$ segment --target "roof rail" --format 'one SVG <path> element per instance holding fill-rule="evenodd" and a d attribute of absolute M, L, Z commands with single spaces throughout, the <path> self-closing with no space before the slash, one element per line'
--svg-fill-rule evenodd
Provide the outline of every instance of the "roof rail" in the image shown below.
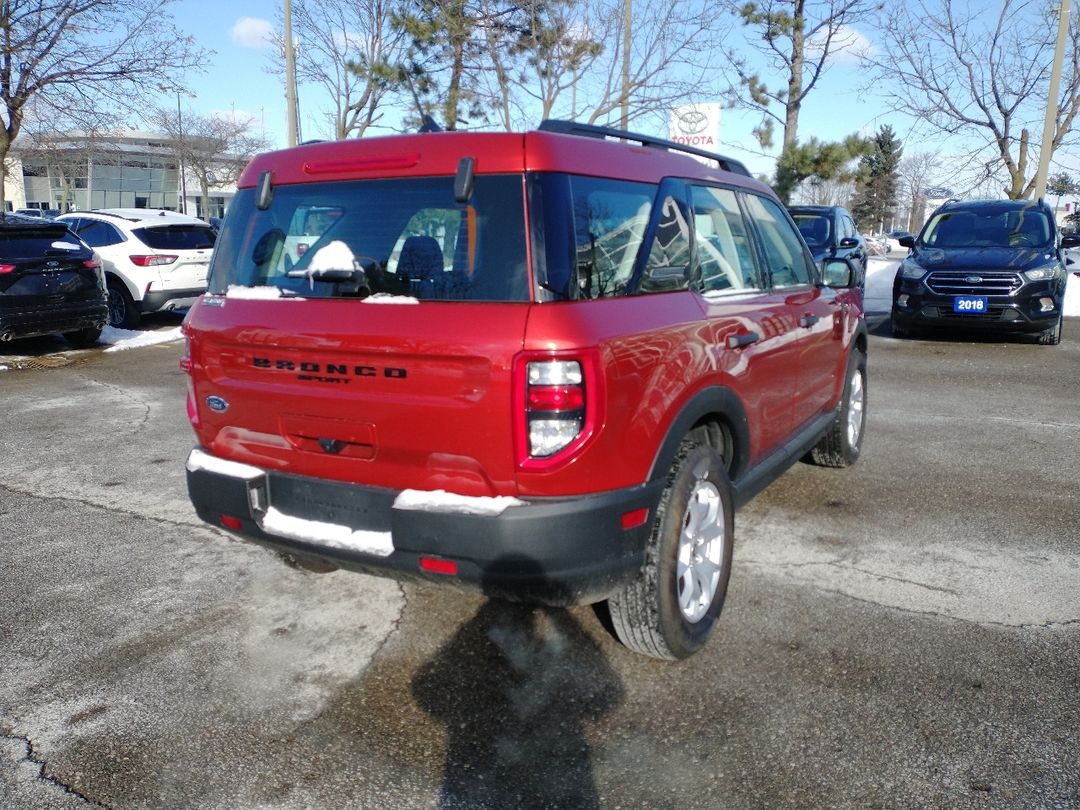
<path fill-rule="evenodd" d="M 538 127 L 539 131 L 599 138 L 615 138 L 637 142 L 644 146 L 672 150 L 716 161 L 721 169 L 751 177 L 751 174 L 744 164 L 737 160 L 673 141 L 623 130 L 617 128 L 586 124 L 560 119 L 544 119 Z"/>

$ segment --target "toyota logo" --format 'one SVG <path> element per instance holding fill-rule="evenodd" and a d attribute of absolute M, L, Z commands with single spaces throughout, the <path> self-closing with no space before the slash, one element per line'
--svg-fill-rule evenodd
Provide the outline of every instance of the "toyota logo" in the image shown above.
<path fill-rule="evenodd" d="M 980 276 L 975 275 L 971 275 L 965 277 L 964 281 L 969 284 L 980 284 L 984 279 Z"/>
<path fill-rule="evenodd" d="M 689 109 L 684 111 L 676 112 L 677 124 L 679 131 L 686 135 L 693 135 L 701 133 L 706 129 L 707 123 L 707 117 L 705 113 L 695 109 Z"/>

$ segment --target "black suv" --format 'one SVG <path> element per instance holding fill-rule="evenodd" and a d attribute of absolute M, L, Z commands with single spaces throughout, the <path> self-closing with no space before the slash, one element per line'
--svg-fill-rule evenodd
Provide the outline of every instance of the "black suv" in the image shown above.
<path fill-rule="evenodd" d="M 1037 333 L 1041 344 L 1056 345 L 1061 337 L 1066 272 L 1060 248 L 1080 246 L 1080 236 L 1066 236 L 1058 246 L 1054 218 L 1048 204 L 1026 200 L 947 201 L 930 216 L 917 237 L 905 237 L 899 241 L 912 252 L 901 264 L 894 279 L 891 314 L 893 335 L 903 337 L 916 327 L 977 328 Z"/>
<path fill-rule="evenodd" d="M 865 280 L 868 258 L 865 242 L 859 233 L 852 217 L 846 209 L 838 206 L 810 205 L 794 205 L 788 209 L 810 250 L 815 261 L 820 265 L 827 258 L 849 258 L 859 269 L 861 283 Z"/>
<path fill-rule="evenodd" d="M 0 215 L 0 344 L 14 339 L 61 332 L 74 347 L 88 347 L 96 342 L 108 318 L 108 307 L 102 271 L 91 249 L 77 237 L 61 222 L 12 214 Z"/>

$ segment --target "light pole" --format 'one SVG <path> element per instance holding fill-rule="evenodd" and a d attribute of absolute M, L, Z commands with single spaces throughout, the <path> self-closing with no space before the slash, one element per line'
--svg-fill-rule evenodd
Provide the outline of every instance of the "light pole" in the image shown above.
<path fill-rule="evenodd" d="M 177 209 L 182 213 L 186 214 L 186 179 L 183 158 L 184 141 L 181 104 L 181 93 L 185 91 L 180 87 L 171 87 L 159 84 L 159 90 L 166 93 L 175 91 L 177 102 L 177 129 L 176 148 L 180 187 L 180 203 Z"/>

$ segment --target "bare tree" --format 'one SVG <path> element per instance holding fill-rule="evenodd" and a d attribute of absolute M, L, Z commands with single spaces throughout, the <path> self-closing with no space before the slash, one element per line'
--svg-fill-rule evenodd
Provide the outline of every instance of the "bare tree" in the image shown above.
<path fill-rule="evenodd" d="M 734 47 L 725 46 L 723 50 L 738 80 L 728 90 L 729 102 L 734 105 L 760 112 L 763 118 L 754 133 L 764 148 L 772 145 L 774 128 L 777 123 L 783 128 L 782 147 L 786 152 L 796 145 L 799 116 L 803 103 L 840 52 L 846 51 L 857 57 L 864 56 L 862 41 L 853 26 L 877 13 L 881 5 L 873 0 L 766 0 L 744 3 L 739 0 L 724 0 L 723 6 L 740 18 L 745 28 L 753 33 L 748 42 L 784 80 L 783 85 L 770 87 L 750 65 L 744 54 Z"/>
<path fill-rule="evenodd" d="M 162 108 L 154 111 L 149 117 L 150 124 L 171 137 L 177 156 L 188 175 L 196 178 L 200 188 L 202 212 L 209 212 L 209 194 L 211 185 L 235 185 L 244 168 L 254 155 L 269 148 L 269 142 L 263 134 L 253 134 L 255 127 L 254 118 L 238 119 L 221 115 L 201 116 L 188 112 L 183 112 L 182 123 L 180 115 L 172 108 Z"/>
<path fill-rule="evenodd" d="M 618 112 L 623 100 L 623 48 L 629 35 L 630 62 L 625 91 L 629 104 L 629 120 L 651 117 L 666 121 L 670 107 L 707 97 L 721 68 L 721 54 L 716 45 L 725 38 L 728 22 L 714 5 L 704 0 L 634 0 L 632 6 L 633 18 L 629 33 L 624 29 L 625 0 L 585 0 L 577 5 L 583 14 L 580 25 L 567 29 L 568 47 L 562 59 L 562 70 L 577 74 L 576 117 L 588 123 L 608 121 Z M 546 109 L 551 110 L 560 98 L 565 109 L 565 86 L 552 84 L 548 87 L 549 99 Z M 588 46 L 582 54 L 573 45 L 580 42 L 597 43 L 600 47 Z"/>
<path fill-rule="evenodd" d="M 941 135 L 969 137 L 981 146 L 983 178 L 1005 177 L 1004 193 L 1011 199 L 1029 197 L 1034 189 L 1034 169 L 1027 164 L 1032 131 L 1039 132 L 1046 105 L 1056 28 L 1055 17 L 1045 0 L 1004 0 L 996 14 L 958 0 L 919 0 L 911 4 L 896 4 L 884 21 L 883 54 L 876 60 L 882 76 L 891 82 L 900 110 L 920 119 Z M 1080 107 L 1080 23 L 1074 12 L 1069 27 L 1069 44 L 1063 72 L 1051 149 L 1056 150 L 1067 140 Z"/>
<path fill-rule="evenodd" d="M 938 184 L 935 178 L 939 172 L 940 152 L 923 151 L 910 154 L 901 160 L 898 172 L 899 178 L 899 194 L 901 206 L 907 208 L 908 212 L 907 230 L 916 232 L 925 218 L 926 197 L 925 190 L 933 185 Z"/>
<path fill-rule="evenodd" d="M 404 34 L 391 25 L 391 10 L 400 5 L 390 0 L 294 0 L 292 14 L 297 53 L 296 66 L 298 81 L 320 88 L 332 105 L 327 114 L 335 140 L 361 136 L 382 118 L 383 103 L 392 85 L 392 73 L 389 66 L 400 60 L 405 41 Z M 273 62 L 273 72 L 282 73 L 284 40 L 279 31 L 276 42 L 278 46 Z"/>
<path fill-rule="evenodd" d="M 55 180 L 58 187 L 58 197 L 54 201 L 62 212 L 71 209 L 75 202 L 74 191 L 76 178 L 86 176 L 90 160 L 101 151 L 102 144 L 108 142 L 118 134 L 118 128 L 114 127 L 109 116 L 97 111 L 78 115 L 70 114 L 58 119 L 54 113 L 43 117 L 29 113 L 24 120 L 23 136 L 18 145 L 18 152 L 24 164 L 30 163 L 45 167 L 51 180 Z"/>
<path fill-rule="evenodd" d="M 59 113 L 112 106 L 124 109 L 140 107 L 149 89 L 181 72 L 198 68 L 205 54 L 175 29 L 165 11 L 173 0 L 0 0 L 0 202 L 3 206 L 6 159 L 12 143 L 20 133 L 30 100 L 35 100 L 44 116 L 51 109 Z"/>

